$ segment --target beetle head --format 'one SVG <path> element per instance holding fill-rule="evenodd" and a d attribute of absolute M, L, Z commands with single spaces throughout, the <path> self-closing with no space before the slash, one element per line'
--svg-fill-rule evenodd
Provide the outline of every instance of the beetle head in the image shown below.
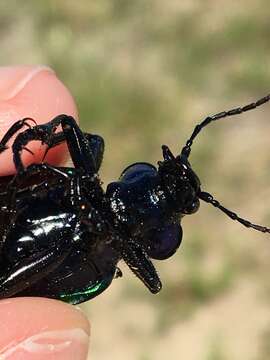
<path fill-rule="evenodd" d="M 198 195 L 200 192 L 200 181 L 198 177 L 191 168 L 189 163 L 186 157 L 182 155 L 175 157 L 171 152 L 167 146 L 163 145 L 162 147 L 164 160 L 158 163 L 159 167 L 158 172 L 161 177 L 163 185 L 172 205 L 173 203 L 174 210 L 183 214 L 192 214 L 198 210 L 200 204 Z"/>

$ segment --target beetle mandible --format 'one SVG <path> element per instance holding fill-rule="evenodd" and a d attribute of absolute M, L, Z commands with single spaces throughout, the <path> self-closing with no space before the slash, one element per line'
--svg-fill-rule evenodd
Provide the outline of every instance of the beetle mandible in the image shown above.
<path fill-rule="evenodd" d="M 104 141 L 101 136 L 83 133 L 73 118 L 67 115 L 59 115 L 46 124 L 38 125 L 30 118 L 25 118 L 14 123 L 0 142 L 0 153 L 6 150 L 8 141 L 17 133 L 12 145 L 13 159 L 17 173 L 5 184 L 5 188 L 0 194 L 0 232 L 1 236 L 0 249 L 0 298 L 20 296 L 41 296 L 59 299 L 74 304 L 91 299 L 103 292 L 111 283 L 114 278 L 123 275 L 117 265 L 122 258 L 131 270 L 153 294 L 161 290 L 162 285 L 151 259 L 163 260 L 173 255 L 181 244 L 182 237 L 181 218 L 187 214 L 192 214 L 198 210 L 200 200 L 209 203 L 243 225 L 261 232 L 270 232 L 270 228 L 254 224 L 240 217 L 220 204 L 211 194 L 202 190 L 199 178 L 192 169 L 189 160 L 192 145 L 194 140 L 204 127 L 215 121 L 254 109 L 270 100 L 270 94 L 253 103 L 209 116 L 196 126 L 179 155 L 174 156 L 166 144 L 162 146 L 163 160 L 158 162 L 158 167 L 142 162 L 130 165 L 122 173 L 119 180 L 108 185 L 106 191 L 103 190 L 98 174 L 103 159 Z M 63 142 L 67 143 L 74 167 L 56 167 L 43 162 L 25 167 L 21 158 L 22 151 L 27 149 L 27 144 L 33 140 L 37 140 L 47 145 L 47 150 Z M 25 126 L 29 128 L 18 134 Z M 61 132 L 55 132 L 60 125 Z"/>

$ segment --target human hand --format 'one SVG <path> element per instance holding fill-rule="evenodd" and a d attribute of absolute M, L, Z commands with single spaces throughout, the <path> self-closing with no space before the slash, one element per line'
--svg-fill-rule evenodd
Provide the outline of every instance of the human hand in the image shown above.
<path fill-rule="evenodd" d="M 77 308 L 55 300 L 31 297 L 33 298 L 16 298 L 0 300 L 0 360 L 17 360 L 21 359 L 28 360 L 36 359 L 57 360 L 85 360 L 87 355 L 89 336 L 89 323 L 82 313 Z M 76 106 L 68 91 L 51 70 L 45 67 L 21 66 L 19 67 L 4 67 L 0 69 L 0 140 L 14 121 L 27 117 L 32 117 L 40 124 L 48 121 L 58 114 L 65 113 L 78 119 Z M 12 152 L 8 150 L 0 154 L 0 176 L 11 174 L 15 172 L 12 160 Z M 34 161 L 38 162 L 42 160 L 44 149 L 36 141 L 28 146 L 34 153 L 34 160 L 32 155 L 25 151 L 23 155 L 24 165 Z M 50 163 L 59 164 L 64 161 L 67 156 L 65 145 L 61 145 L 63 151 L 59 151 L 59 147 L 51 150 L 46 158 Z"/>

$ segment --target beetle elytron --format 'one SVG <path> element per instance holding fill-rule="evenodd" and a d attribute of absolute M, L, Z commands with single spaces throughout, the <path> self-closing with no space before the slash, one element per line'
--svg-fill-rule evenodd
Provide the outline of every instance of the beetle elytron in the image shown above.
<path fill-rule="evenodd" d="M 16 172 L 0 194 L 0 232 L 1 236 L 0 249 L 0 298 L 19 296 L 42 296 L 60 299 L 73 304 L 79 303 L 95 297 L 107 288 L 115 277 L 122 276 L 117 264 L 122 259 L 153 294 L 159 292 L 162 284 L 150 259 L 164 260 L 173 255 L 181 243 L 182 237 L 181 218 L 198 210 L 200 200 L 210 203 L 231 218 L 250 228 L 263 232 L 270 232 L 269 228 L 251 223 L 224 207 L 207 192 L 202 191 L 199 179 L 192 169 L 188 160 L 193 142 L 202 129 L 213 121 L 254 109 L 270 100 L 270 94 L 253 103 L 210 116 L 197 125 L 179 155 L 174 156 L 167 146 L 162 146 L 163 160 L 158 162 L 158 168 L 148 163 L 135 163 L 126 168 L 121 175 L 119 181 L 110 183 L 105 192 L 102 188 L 98 173 L 103 158 L 104 144 L 102 137 L 82 132 L 73 118 L 67 115 L 60 115 L 45 124 L 31 126 L 29 117 L 18 121 L 11 127 L 0 142 L 0 152 L 6 151 L 9 139 L 25 126 L 29 128 L 16 135 L 12 148 L 13 156 Z M 63 142 L 67 143 L 69 151 L 74 167 L 56 167 L 45 163 L 35 164 L 25 167 L 21 159 L 21 154 L 31 140 L 38 140 L 47 145 L 47 150 Z M 55 132 L 60 125 L 61 131 Z"/>

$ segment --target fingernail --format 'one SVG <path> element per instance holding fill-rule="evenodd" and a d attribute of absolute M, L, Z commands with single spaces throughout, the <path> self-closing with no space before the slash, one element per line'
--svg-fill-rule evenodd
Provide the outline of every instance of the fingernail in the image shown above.
<path fill-rule="evenodd" d="M 0 359 L 3 360 L 8 359 L 12 360 L 23 359 L 32 360 L 36 359 L 43 360 L 41 359 L 74 360 L 76 359 L 81 360 L 85 360 L 87 355 L 88 343 L 88 336 L 86 332 L 79 328 L 72 328 L 67 330 L 49 331 L 43 331 L 29 337 L 10 347 L 3 349 L 2 354 L 0 352 Z"/>
<path fill-rule="evenodd" d="M 31 82 L 34 77 L 41 73 L 46 72 L 55 73 L 49 67 L 43 66 L 16 66 L 12 67 L 6 66 L 2 66 L 4 67 L 0 67 L 0 101 L 5 101 L 10 100 L 19 94 L 27 84 Z"/>
<path fill-rule="evenodd" d="M 45 66 L 18 66 L 10 67 L 0 67 L 0 140 L 11 125 L 16 121 L 25 117 L 31 117 L 35 119 L 37 123 L 42 123 L 50 121 L 56 116 L 63 113 L 70 115 L 78 120 L 78 114 L 75 102 L 69 91 L 65 86 L 57 77 L 54 71 Z M 6 150 L 1 155 L 1 164 L 5 164 L 0 169 L 0 175 L 7 175 L 15 171 L 13 164 L 11 150 Z M 33 161 L 37 162 L 41 161 L 44 150 L 40 148 L 40 144 L 36 142 L 30 143 L 30 148 L 35 154 L 34 158 L 29 154 L 25 153 L 23 158 L 26 165 Z M 65 158 L 66 155 L 64 147 L 60 152 L 58 147 L 57 151 L 50 151 L 46 160 L 51 163 L 59 165 Z"/>
<path fill-rule="evenodd" d="M 85 360 L 87 357 L 89 337 L 89 324 L 82 312 L 71 306 L 55 300 L 36 298 L 18 298 L 0 301 L 0 316 L 1 320 L 0 327 L 0 360 L 17 360 L 21 359 L 28 360 L 36 359 L 41 360 L 45 359 L 48 360 Z"/>

